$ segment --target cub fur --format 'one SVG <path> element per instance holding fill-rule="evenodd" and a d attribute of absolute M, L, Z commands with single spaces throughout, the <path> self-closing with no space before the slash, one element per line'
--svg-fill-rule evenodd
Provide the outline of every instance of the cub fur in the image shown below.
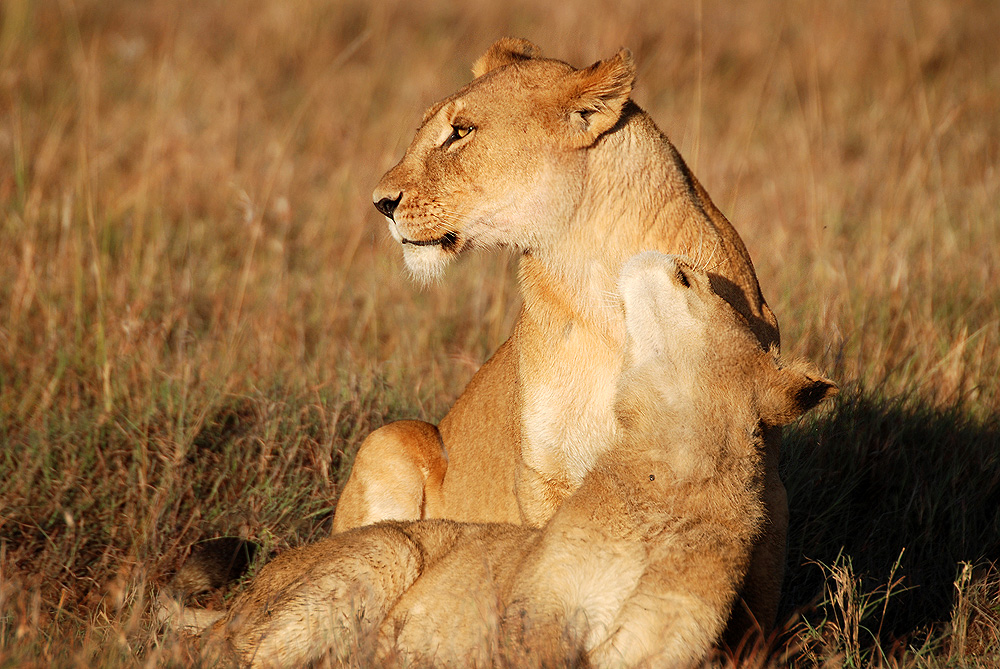
<path fill-rule="evenodd" d="M 234 655 L 242 666 L 296 666 L 374 646 L 374 660 L 446 666 L 552 666 L 582 662 L 600 667 L 636 666 L 687 667 L 704 659 L 722 634 L 765 522 L 765 444 L 761 427 L 786 424 L 837 391 L 835 385 L 804 363 L 784 364 L 775 353 L 762 350 L 746 319 L 712 291 L 710 276 L 681 258 L 646 251 L 625 264 L 618 287 L 623 302 L 627 349 L 613 404 L 617 437 L 542 529 L 509 524 L 469 524 L 443 520 L 389 521 L 348 531 L 282 555 L 266 566 L 207 635 L 212 645 Z"/>
<path fill-rule="evenodd" d="M 744 317 L 763 351 L 779 346 L 778 324 L 761 293 L 746 246 L 649 116 L 629 99 L 636 70 L 628 50 L 583 69 L 540 56 L 539 49 L 528 41 L 504 38 L 475 63 L 473 82 L 430 108 L 405 155 L 378 183 L 373 197 L 415 278 L 430 281 L 465 249 L 508 247 L 520 251 L 519 283 L 524 305 L 510 337 L 476 374 L 438 427 L 417 421 L 395 423 L 373 432 L 361 447 L 338 504 L 333 530 L 337 532 L 379 521 L 427 518 L 543 525 L 613 443 L 618 431 L 612 402 L 625 351 L 625 322 L 613 299 L 622 263 L 643 249 L 685 255 L 707 269 L 712 288 Z M 767 628 L 775 616 L 784 566 L 787 501 L 777 470 L 781 431 L 770 428 L 765 435 L 765 520 L 744 595 L 754 618 L 736 622 L 737 636 L 755 625 Z"/>

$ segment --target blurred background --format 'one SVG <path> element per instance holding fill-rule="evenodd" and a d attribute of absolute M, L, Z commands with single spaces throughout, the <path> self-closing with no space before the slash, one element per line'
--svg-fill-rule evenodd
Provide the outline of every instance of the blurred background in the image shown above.
<path fill-rule="evenodd" d="M 923 491 L 918 521 L 939 510 L 936 500 L 971 486 L 967 465 L 984 478 L 947 520 L 975 526 L 956 540 L 964 551 L 934 566 L 947 573 L 935 596 L 947 616 L 957 560 L 995 559 L 1000 482 L 996 452 L 1000 361 L 1000 286 L 995 277 L 1000 250 L 1000 4 L 989 0 L 852 2 L 752 1 L 738 3 L 624 0 L 564 2 L 244 1 L 4 0 L 0 14 L 0 564 L 0 647 L 28 638 L 39 657 L 75 657 L 79 632 L 142 624 L 147 585 L 166 578 L 199 539 L 219 533 L 254 538 L 277 550 L 322 535 L 357 443 L 374 427 L 399 416 L 439 420 L 472 374 L 508 335 L 519 308 L 511 256 L 469 254 L 429 289 L 412 284 L 370 196 L 377 179 L 402 156 L 427 106 L 468 82 L 473 61 L 502 35 L 527 37 L 552 56 L 582 67 L 629 46 L 639 67 L 634 97 L 666 132 L 749 247 L 766 298 L 780 321 L 785 352 L 811 358 L 845 386 L 844 402 L 828 421 L 792 432 L 792 454 L 851 435 L 880 452 L 904 452 L 897 437 L 918 422 L 934 429 L 914 432 L 904 446 L 938 445 L 926 468 L 949 472 L 946 482 Z M 790 488 L 804 500 L 819 479 L 809 455 L 789 461 Z M 842 529 L 794 558 L 832 559 L 854 531 Z M 788 610 L 813 602 L 819 585 L 804 579 Z M 840 490 L 795 512 L 811 517 L 849 493 Z M 874 470 L 882 478 L 907 464 L 894 461 Z M 833 450 L 828 466 L 855 458 Z M 861 438 L 853 432 L 862 418 L 872 428 Z"/>

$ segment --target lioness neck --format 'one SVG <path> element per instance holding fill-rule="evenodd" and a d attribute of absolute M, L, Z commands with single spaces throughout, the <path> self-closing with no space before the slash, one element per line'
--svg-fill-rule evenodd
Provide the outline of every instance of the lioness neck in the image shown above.
<path fill-rule="evenodd" d="M 552 227 L 537 248 L 529 249 L 521 261 L 519 277 L 525 305 L 518 328 L 520 377 L 523 397 L 522 460 L 532 475 L 521 474 L 517 488 L 523 516 L 538 525 L 553 513 L 561 497 L 576 488 L 618 431 L 611 407 L 617 375 L 621 372 L 625 335 L 624 319 L 616 289 L 621 266 L 630 256 L 647 249 L 698 256 L 722 243 L 714 218 L 706 213 L 698 190 L 675 150 L 643 111 L 630 103 L 620 126 L 598 141 L 583 157 L 581 192 L 568 220 L 538 222 Z"/>
<path fill-rule="evenodd" d="M 616 303 L 616 281 L 623 262 L 640 251 L 652 249 L 688 255 L 697 261 L 707 261 L 710 254 L 725 242 L 718 226 L 729 225 L 704 194 L 673 146 L 643 110 L 631 103 L 627 104 L 620 127 L 604 136 L 586 152 L 582 196 L 573 216 L 541 246 L 528 252 L 521 263 L 521 287 L 526 303 L 585 318 L 601 328 L 612 344 L 619 347 L 623 333 L 620 328 L 621 313 Z M 725 276 L 728 268 L 718 269 Z"/>

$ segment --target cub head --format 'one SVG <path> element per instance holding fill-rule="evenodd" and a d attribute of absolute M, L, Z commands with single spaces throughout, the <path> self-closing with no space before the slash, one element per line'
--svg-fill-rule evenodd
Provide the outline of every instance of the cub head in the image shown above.
<path fill-rule="evenodd" d="M 401 161 L 380 180 L 373 194 L 375 207 L 386 217 L 391 235 L 403 246 L 405 263 L 416 278 L 426 281 L 438 277 L 450 260 L 466 249 L 510 246 L 526 252 L 545 243 L 548 230 L 565 222 L 578 205 L 582 190 L 584 152 L 618 123 L 631 89 L 636 71 L 629 51 L 622 50 L 612 58 L 578 70 L 563 62 L 540 57 L 540 49 L 525 40 L 505 38 L 493 45 L 473 66 L 474 80 L 456 93 L 432 106 L 424 115 L 423 121 Z"/>
<path fill-rule="evenodd" d="M 618 284 L 624 307 L 628 340 L 625 368 L 619 388 L 616 409 L 619 419 L 629 424 L 643 418 L 657 420 L 649 414 L 669 405 L 684 407 L 684 415 L 696 415 L 705 422 L 732 417 L 772 426 L 786 425 L 838 391 L 836 385 L 807 362 L 784 363 L 774 351 L 763 351 L 744 317 L 713 292 L 707 274 L 691 265 L 685 258 L 648 251 L 632 257 L 624 264 Z"/>

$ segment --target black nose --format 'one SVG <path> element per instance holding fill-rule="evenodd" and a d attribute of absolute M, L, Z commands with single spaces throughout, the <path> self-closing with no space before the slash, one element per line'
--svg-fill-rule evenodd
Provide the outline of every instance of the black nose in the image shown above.
<path fill-rule="evenodd" d="M 402 193 L 394 199 L 391 199 L 387 197 L 374 202 L 375 208 L 386 217 L 393 219 L 393 215 L 401 199 Z"/>

